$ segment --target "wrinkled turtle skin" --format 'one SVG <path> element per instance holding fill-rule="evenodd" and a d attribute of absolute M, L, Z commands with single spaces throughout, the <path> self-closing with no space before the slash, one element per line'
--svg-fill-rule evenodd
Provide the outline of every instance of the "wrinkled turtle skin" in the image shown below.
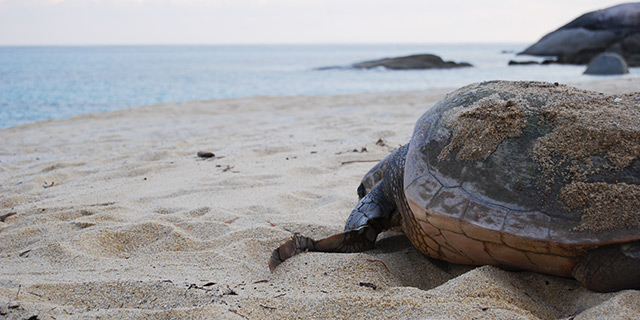
<path fill-rule="evenodd" d="M 467 86 L 450 94 L 430 109 L 417 121 L 411 141 L 381 161 L 367 173 L 358 189 L 360 201 L 347 220 L 344 232 L 318 241 L 297 234 L 273 252 L 269 262 L 271 270 L 291 256 L 304 251 L 354 252 L 372 249 L 379 233 L 398 224 L 416 248 L 429 257 L 462 264 L 499 266 L 508 269 L 527 270 L 565 277 L 573 277 L 593 291 L 614 291 L 640 288 L 640 94 L 610 96 L 551 83 L 491 81 Z"/>

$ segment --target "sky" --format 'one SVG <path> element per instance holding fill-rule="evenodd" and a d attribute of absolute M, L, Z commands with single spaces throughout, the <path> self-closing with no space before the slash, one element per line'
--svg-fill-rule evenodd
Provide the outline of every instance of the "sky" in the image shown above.
<path fill-rule="evenodd" d="M 141 44 L 303 44 L 326 43 L 422 43 L 509 42 L 528 43 L 533 42 L 584 13 L 623 3 L 619 1 L 595 0 L 414 0 L 0 0 L 0 45 L 118 45 Z"/>

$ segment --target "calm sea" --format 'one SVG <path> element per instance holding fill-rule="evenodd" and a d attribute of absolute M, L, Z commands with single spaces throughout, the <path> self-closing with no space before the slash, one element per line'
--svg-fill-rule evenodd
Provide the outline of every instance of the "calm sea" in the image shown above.
<path fill-rule="evenodd" d="M 538 80 L 563 82 L 591 80 L 595 78 L 582 75 L 584 66 L 507 66 L 508 61 L 515 58 L 515 53 L 525 48 L 527 44 L 448 44 L 394 45 L 223 45 L 201 46 L 102 46 L 80 47 L 0 47 L 0 128 L 43 120 L 64 118 L 84 113 L 101 112 L 138 106 L 170 102 L 238 97 L 310 94 L 326 94 L 415 90 L 439 87 L 457 87 L 478 81 L 498 79 L 511 80 Z M 348 65 L 359 61 L 430 52 L 447 60 L 470 62 L 476 67 L 444 70 L 405 71 L 375 70 L 314 70 L 319 67 Z M 631 77 L 640 75 L 640 68 L 633 68 Z M 517 57 L 521 60 L 530 58 Z"/>

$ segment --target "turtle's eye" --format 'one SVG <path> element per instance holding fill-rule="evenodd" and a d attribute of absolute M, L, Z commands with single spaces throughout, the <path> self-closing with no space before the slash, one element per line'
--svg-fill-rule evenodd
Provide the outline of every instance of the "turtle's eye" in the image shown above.
<path fill-rule="evenodd" d="M 367 191 L 364 185 L 361 183 L 358 188 L 357 190 L 357 194 L 358 194 L 360 201 L 365 195 L 366 197 Z"/>

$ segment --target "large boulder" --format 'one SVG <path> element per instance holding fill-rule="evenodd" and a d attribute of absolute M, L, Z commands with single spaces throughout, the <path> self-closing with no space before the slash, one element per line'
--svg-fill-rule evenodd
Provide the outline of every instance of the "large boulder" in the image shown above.
<path fill-rule="evenodd" d="M 640 51 L 637 50 L 640 45 L 640 2 L 623 4 L 600 10 L 586 13 L 558 29 L 548 34 L 519 54 L 539 56 L 555 56 L 558 63 L 581 64 L 586 64 L 600 53 L 607 51 L 617 52 L 626 59 L 630 66 L 640 66 Z"/>
<path fill-rule="evenodd" d="M 640 66 L 640 32 L 631 35 L 625 38 L 608 49 L 608 51 L 614 52 L 619 54 L 625 58 L 627 62 L 630 66 Z"/>
<path fill-rule="evenodd" d="M 593 58 L 588 65 L 585 74 L 596 75 L 616 75 L 629 73 L 627 64 L 623 58 L 619 54 L 611 52 L 606 52 L 598 55 Z"/>
<path fill-rule="evenodd" d="M 414 55 L 392 58 L 387 58 L 376 60 L 360 62 L 352 65 L 351 68 L 367 69 L 379 67 L 383 67 L 389 69 L 399 70 L 418 69 L 448 68 L 467 67 L 473 66 L 471 64 L 464 62 L 458 63 L 450 61 L 443 61 L 443 59 L 438 56 L 431 54 L 417 54 L 419 55 Z"/>

